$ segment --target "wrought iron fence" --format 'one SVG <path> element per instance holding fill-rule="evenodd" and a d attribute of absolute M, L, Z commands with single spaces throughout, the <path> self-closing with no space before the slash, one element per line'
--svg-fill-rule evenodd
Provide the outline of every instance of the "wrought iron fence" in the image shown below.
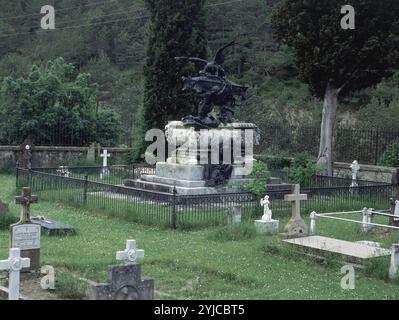
<path fill-rule="evenodd" d="M 84 206 L 111 216 L 123 218 L 129 221 L 174 228 L 187 228 L 212 226 L 226 224 L 228 217 L 228 212 L 233 206 L 240 205 L 242 213 L 242 221 L 249 221 L 262 215 L 262 210 L 255 195 L 245 192 L 226 193 L 207 195 L 179 195 L 175 193 L 161 193 L 122 186 L 124 178 L 138 178 L 143 172 L 151 173 L 154 168 L 137 165 L 133 166 L 118 166 L 116 170 L 111 169 L 110 174 L 117 183 L 99 182 L 98 174 L 102 168 L 67 168 L 72 172 L 69 177 L 53 168 L 29 170 L 16 168 L 16 187 L 30 186 L 35 193 L 45 200 L 64 202 L 69 205 Z M 389 207 L 389 199 L 392 194 L 393 186 L 389 184 L 374 184 L 370 182 L 360 183 L 358 187 L 351 188 L 348 179 L 344 179 L 325 177 L 315 177 L 313 182 L 303 186 L 302 192 L 308 194 L 308 201 L 301 202 L 301 209 L 304 215 L 308 215 L 311 211 L 315 210 L 320 213 L 334 211 L 357 210 L 367 207 L 378 209 L 385 209 Z M 268 193 L 271 199 L 273 214 L 277 216 L 289 216 L 291 209 L 291 204 L 283 200 L 286 192 L 273 191 Z"/>
<path fill-rule="evenodd" d="M 66 166 L 43 168 L 32 168 L 33 171 L 41 172 L 64 177 L 71 178 L 83 179 L 87 178 L 90 182 L 96 182 L 114 185 L 123 185 L 126 179 L 136 179 L 145 174 L 155 174 L 155 166 L 150 166 L 146 164 L 132 164 L 130 165 L 117 165 L 104 167 L 100 166 L 80 167 L 72 167 Z"/>
<path fill-rule="evenodd" d="M 345 162 L 351 162 L 356 159 L 363 164 L 377 164 L 382 154 L 390 144 L 399 140 L 399 130 L 392 129 L 364 128 L 355 128 L 341 125 L 336 127 L 334 134 L 334 161 Z M 286 154 L 291 156 L 303 152 L 308 152 L 313 155 L 317 155 L 320 138 L 320 126 L 295 126 L 271 125 L 260 128 L 262 131 L 260 145 L 255 148 L 255 152 L 262 154 L 273 154 L 277 152 L 280 154 Z"/>

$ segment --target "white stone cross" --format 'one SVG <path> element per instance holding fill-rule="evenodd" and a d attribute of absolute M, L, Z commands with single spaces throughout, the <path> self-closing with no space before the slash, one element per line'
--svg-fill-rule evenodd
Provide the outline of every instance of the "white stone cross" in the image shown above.
<path fill-rule="evenodd" d="M 107 150 L 103 150 L 103 153 L 99 156 L 103 158 L 103 167 L 107 167 L 108 165 L 108 158 L 112 155 L 110 154 L 109 154 Z"/>
<path fill-rule="evenodd" d="M 267 194 L 263 199 L 260 200 L 260 205 L 264 207 L 264 213 L 262 217 L 262 220 L 268 222 L 272 220 L 272 212 L 269 207 L 270 204 L 269 197 Z"/>
<path fill-rule="evenodd" d="M 360 166 L 357 160 L 354 160 L 350 167 L 352 171 L 352 187 L 357 187 L 358 185 L 356 181 L 357 181 L 357 177 L 358 173 L 360 170 Z"/>
<path fill-rule="evenodd" d="M 144 257 L 144 250 L 140 250 L 136 249 L 136 240 L 127 240 L 126 245 L 126 249 L 123 251 L 118 251 L 116 254 L 116 259 L 126 261 L 126 263 L 132 263 L 136 262 L 136 260 L 145 258 Z"/>
<path fill-rule="evenodd" d="M 300 186 L 301 185 L 297 184 L 294 187 L 294 193 L 289 195 L 284 195 L 284 200 L 288 202 L 292 202 L 292 218 L 300 218 L 300 202 L 308 199 L 308 196 L 305 194 L 300 194 Z"/>
<path fill-rule="evenodd" d="M 9 254 L 9 259 L 0 261 L 0 270 L 9 270 L 9 287 L 8 300 L 19 300 L 20 276 L 20 271 L 24 268 L 28 268 L 30 265 L 30 258 L 21 258 L 20 253 L 20 248 L 11 248 Z"/>

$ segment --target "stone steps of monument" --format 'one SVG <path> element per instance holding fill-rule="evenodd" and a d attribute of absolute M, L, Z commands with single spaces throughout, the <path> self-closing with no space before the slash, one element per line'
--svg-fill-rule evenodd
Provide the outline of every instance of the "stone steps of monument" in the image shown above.
<path fill-rule="evenodd" d="M 277 185 L 282 184 L 282 182 L 281 178 L 273 177 L 271 177 L 269 178 L 267 183 L 273 185 Z"/>
<path fill-rule="evenodd" d="M 140 180 L 148 182 L 164 184 L 169 185 L 173 185 L 185 187 L 205 187 L 206 185 L 206 181 L 202 180 L 184 180 L 169 178 L 161 177 L 154 175 L 143 175 Z"/>
<path fill-rule="evenodd" d="M 168 193 L 172 193 L 175 186 L 178 194 L 185 195 L 195 195 L 208 194 L 227 193 L 238 192 L 241 190 L 236 186 L 239 184 L 245 184 L 254 180 L 248 179 L 232 179 L 228 182 L 232 185 L 230 186 L 216 187 L 187 187 L 176 185 L 176 186 L 168 184 L 163 183 L 159 183 L 141 180 L 140 178 L 136 180 L 126 180 L 125 185 L 127 187 L 144 190 L 159 192 Z"/>
<path fill-rule="evenodd" d="M 267 191 L 272 192 L 285 192 L 289 193 L 292 191 L 293 185 L 291 184 L 281 183 L 279 184 L 267 184 Z"/>

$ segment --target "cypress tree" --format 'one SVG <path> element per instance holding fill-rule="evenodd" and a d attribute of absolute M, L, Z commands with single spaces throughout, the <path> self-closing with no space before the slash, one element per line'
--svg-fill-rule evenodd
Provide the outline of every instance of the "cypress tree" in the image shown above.
<path fill-rule="evenodd" d="M 153 128 L 163 129 L 167 122 L 173 120 L 179 120 L 184 116 L 195 113 L 197 106 L 196 100 L 191 93 L 182 92 L 183 83 L 181 79 L 182 75 L 188 75 L 194 71 L 194 66 L 175 61 L 173 57 L 182 56 L 192 56 L 206 58 L 205 14 L 204 9 L 205 0 L 146 0 L 146 4 L 150 12 L 151 18 L 147 51 L 147 58 L 144 70 L 145 80 L 143 113 L 144 131 Z"/>

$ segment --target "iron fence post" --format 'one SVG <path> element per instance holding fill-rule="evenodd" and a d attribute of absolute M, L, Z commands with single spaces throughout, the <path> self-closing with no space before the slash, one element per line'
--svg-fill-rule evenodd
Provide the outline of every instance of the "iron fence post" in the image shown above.
<path fill-rule="evenodd" d="M 171 228 L 175 230 L 177 229 L 177 224 L 176 207 L 176 199 L 177 191 L 175 186 L 174 185 L 173 191 L 172 202 L 172 206 L 171 211 L 172 209 L 171 216 Z"/>
<path fill-rule="evenodd" d="M 19 186 L 19 163 L 17 160 L 16 165 L 16 170 L 15 168 L 16 172 L 16 188 L 20 187 Z"/>
<path fill-rule="evenodd" d="M 31 168 L 29 168 L 28 171 L 28 186 L 32 188 L 32 177 Z"/>
<path fill-rule="evenodd" d="M 84 205 L 87 205 L 87 201 L 88 185 L 88 174 L 86 174 L 84 180 L 84 184 L 83 197 L 83 201 Z"/>
<path fill-rule="evenodd" d="M 376 136 L 375 153 L 375 165 L 378 165 L 379 148 L 379 131 L 377 128 L 376 132 Z"/>

